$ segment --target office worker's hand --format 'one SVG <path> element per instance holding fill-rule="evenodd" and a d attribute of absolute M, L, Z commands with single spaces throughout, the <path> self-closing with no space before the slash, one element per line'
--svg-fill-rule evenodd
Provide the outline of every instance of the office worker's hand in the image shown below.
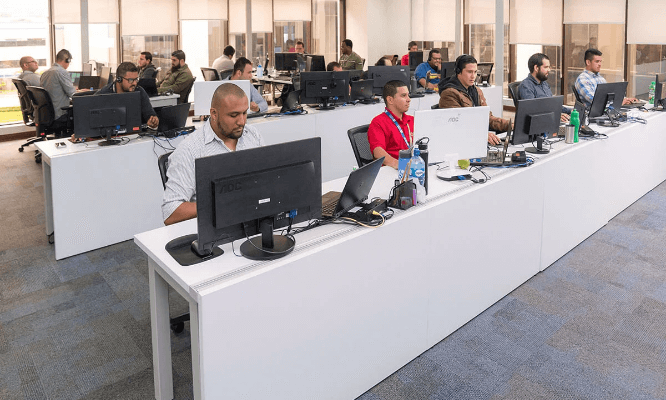
<path fill-rule="evenodd" d="M 438 86 L 435 84 L 431 83 L 427 83 L 427 89 L 435 90 L 434 89 Z"/>
<path fill-rule="evenodd" d="M 631 104 L 638 102 L 639 101 L 635 98 L 628 98 L 626 96 L 623 100 L 622 105 L 626 105 Z"/>
<path fill-rule="evenodd" d="M 492 132 L 488 132 L 488 143 L 491 145 L 497 145 L 501 142 L 499 138 L 496 134 Z"/>
<path fill-rule="evenodd" d="M 259 112 L 260 109 L 256 102 L 251 102 L 250 105 L 250 109 L 254 112 Z"/>
<path fill-rule="evenodd" d="M 157 116 L 153 115 L 155 116 L 151 116 L 147 122 L 147 125 L 151 128 L 155 129 L 157 128 L 159 124 L 159 120 Z"/>
<path fill-rule="evenodd" d="M 562 113 L 561 114 L 561 122 L 568 122 L 570 120 L 570 116 L 568 114 Z"/>

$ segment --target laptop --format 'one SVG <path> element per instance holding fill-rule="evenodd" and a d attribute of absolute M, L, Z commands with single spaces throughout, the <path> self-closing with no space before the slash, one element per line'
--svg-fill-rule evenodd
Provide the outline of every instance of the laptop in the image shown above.
<path fill-rule="evenodd" d="M 470 165 L 475 166 L 495 166 L 512 165 L 513 163 L 510 158 L 511 154 L 507 151 L 511 140 L 512 132 L 510 127 L 504 140 L 504 144 L 503 149 L 498 151 L 488 152 L 488 156 L 478 159 L 470 159 Z M 512 125 L 512 121 L 510 121 L 510 126 Z M 507 162 L 507 156 L 509 159 Z"/>
<path fill-rule="evenodd" d="M 95 90 L 100 88 L 100 77 L 98 76 L 87 76 L 83 75 L 79 77 L 78 88 L 81 89 L 87 89 L 91 88 Z"/>
<path fill-rule="evenodd" d="M 156 84 L 156 80 L 153 78 L 143 78 L 138 81 L 137 85 L 142 87 L 145 90 L 149 97 L 153 97 L 158 96 L 158 93 Z"/>
<path fill-rule="evenodd" d="M 169 130 L 181 128 L 185 126 L 189 112 L 190 104 L 188 103 L 183 103 L 173 106 L 166 106 L 161 108 L 157 113 L 159 119 L 158 132 L 164 132 Z"/>
<path fill-rule="evenodd" d="M 329 191 L 322 196 L 322 217 L 334 219 L 338 218 L 367 199 L 370 191 L 381 167 L 384 160 L 382 157 L 354 171 L 350 174 L 342 192 Z"/>

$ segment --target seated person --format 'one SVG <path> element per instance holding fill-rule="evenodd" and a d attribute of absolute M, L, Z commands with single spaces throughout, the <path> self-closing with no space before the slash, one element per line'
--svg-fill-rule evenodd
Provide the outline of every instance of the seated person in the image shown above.
<path fill-rule="evenodd" d="M 248 100 L 244 91 L 236 85 L 230 84 L 223 84 L 216 89 L 211 100 L 210 118 L 205 122 L 203 126 L 187 136 L 170 156 L 167 174 L 168 179 L 163 197 L 162 211 L 164 222 L 167 225 L 197 217 L 196 200 L 195 159 L 208 156 L 263 146 L 265 141 L 254 126 L 246 125 L 248 105 Z"/>
<path fill-rule="evenodd" d="M 327 66 L 326 70 L 330 72 L 331 71 L 342 71 L 342 68 L 338 62 L 333 61 L 333 62 L 328 63 Z"/>
<path fill-rule="evenodd" d="M 343 70 L 363 70 L 363 59 L 356 53 L 352 50 L 353 44 L 350 39 L 346 39 L 341 42 L 341 48 L 340 46 L 341 54 L 339 63 Z"/>
<path fill-rule="evenodd" d="M 244 57 L 239 57 L 234 66 L 233 72 L 229 79 L 232 80 L 252 80 L 252 65 L 251 61 Z M 251 97 L 250 110 L 253 112 L 265 112 L 268 108 L 267 102 L 260 94 L 254 85 L 250 84 L 250 89 Z"/>
<path fill-rule="evenodd" d="M 455 75 L 439 83 L 440 98 L 439 103 L 439 108 L 451 108 L 468 107 L 487 106 L 485 98 L 481 89 L 476 87 L 474 83 L 477 75 L 477 61 L 472 55 L 461 55 L 456 59 L 455 66 Z M 502 118 L 496 117 L 490 111 L 489 122 L 489 130 L 497 132 L 505 132 L 509 129 L 510 121 Z M 492 145 L 500 144 L 500 141 L 494 132 L 488 132 L 488 143 Z"/>
<path fill-rule="evenodd" d="M 163 80 L 158 83 L 158 93 L 162 94 L 168 91 L 171 91 L 176 94 L 179 94 L 182 98 L 185 93 L 193 82 L 194 78 L 189 68 L 185 62 L 185 53 L 181 50 L 175 50 L 171 56 L 171 61 L 172 67 Z"/>
<path fill-rule="evenodd" d="M 139 70 L 137 66 L 130 62 L 123 62 L 118 67 L 116 71 L 116 80 L 99 90 L 96 95 L 102 94 L 121 93 L 139 91 L 141 99 L 141 116 L 142 124 L 147 124 L 149 127 L 154 129 L 158 127 L 159 123 L 158 117 L 152 107 L 149 97 L 143 88 L 137 85 L 139 78 Z"/>
<path fill-rule="evenodd" d="M 601 51 L 591 48 L 586 50 L 584 55 L 585 69 L 577 78 L 575 84 L 575 88 L 586 108 L 590 108 L 596 88 L 599 83 L 607 83 L 604 77 L 599 74 L 603 60 Z M 637 102 L 637 99 L 624 97 L 622 104 L 625 105 Z"/>
<path fill-rule="evenodd" d="M 40 86 L 40 76 L 34 72 L 40 67 L 37 62 L 32 56 L 26 56 L 21 58 L 19 62 L 22 72 L 18 77 L 18 79 L 24 80 L 28 86 Z"/>
<path fill-rule="evenodd" d="M 528 67 L 531 72 L 522 82 L 518 87 L 519 99 L 529 99 L 547 97 L 553 97 L 552 92 L 547 81 L 550 69 L 550 62 L 547 55 L 540 53 L 535 53 L 528 59 Z M 564 106 L 562 108 L 561 121 L 565 122 L 569 120 L 570 109 Z"/>
<path fill-rule="evenodd" d="M 384 87 L 382 95 L 386 106 L 384 112 L 375 117 L 372 121 L 368 129 L 368 141 L 375 160 L 385 156 L 384 164 L 398 169 L 399 150 L 408 149 L 411 142 L 414 129 L 414 117 L 406 114 L 410 105 L 409 89 L 403 81 L 389 81 Z"/>
<path fill-rule="evenodd" d="M 375 64 L 375 66 L 393 66 L 392 61 L 389 59 L 385 57 L 381 57 Z"/>
<path fill-rule="evenodd" d="M 223 71 L 232 70 L 234 66 L 233 57 L 235 53 L 233 46 L 227 45 L 223 51 L 223 55 L 216 59 L 212 64 L 211 68 L 216 69 L 220 73 Z"/>
<path fill-rule="evenodd" d="M 72 80 L 67 70 L 72 60 L 72 55 L 67 49 L 61 49 L 56 56 L 56 61 L 53 66 L 43 73 L 40 78 L 40 86 L 48 92 L 54 108 L 54 113 L 57 125 L 67 125 L 68 112 L 62 109 L 70 105 L 71 98 L 75 93 L 87 90 L 75 90 Z"/>
<path fill-rule="evenodd" d="M 152 62 L 152 54 L 149 52 L 141 52 L 139 58 L 138 62 L 139 72 L 139 79 L 152 79 L 156 77 L 157 73 L 156 67 Z"/>
<path fill-rule="evenodd" d="M 418 65 L 414 74 L 419 86 L 427 89 L 434 90 L 440 82 L 440 77 L 428 79 L 428 74 L 439 74 L 442 60 L 442 57 L 439 49 L 432 49 L 429 53 L 428 60 Z"/>
<path fill-rule="evenodd" d="M 300 41 L 296 41 L 295 46 L 295 52 L 302 55 L 308 54 L 305 51 L 305 47 L 304 42 Z"/>
<path fill-rule="evenodd" d="M 414 52 L 418 51 L 418 46 L 416 42 L 414 41 L 410 41 L 408 45 L 408 53 L 404 55 L 403 56 L 401 60 L 401 65 L 409 65 L 409 52 Z"/>

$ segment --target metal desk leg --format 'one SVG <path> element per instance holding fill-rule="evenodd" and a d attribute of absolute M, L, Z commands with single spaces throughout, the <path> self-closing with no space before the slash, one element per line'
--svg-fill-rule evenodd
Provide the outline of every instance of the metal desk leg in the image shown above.
<path fill-rule="evenodd" d="M 198 312 L 198 306 L 196 302 L 189 300 L 190 320 L 191 347 L 192 361 L 193 392 L 194 399 L 198 400 L 202 399 L 202 395 L 201 390 L 202 386 L 200 368 L 200 360 L 201 362 L 200 353 L 199 329 Z"/>
<path fill-rule="evenodd" d="M 151 319 L 153 362 L 154 374 L 155 396 L 156 400 L 169 400 L 173 399 L 173 386 L 169 315 L 168 294 L 168 283 L 157 273 L 155 262 L 149 258 L 149 279 Z"/>
<path fill-rule="evenodd" d="M 52 187 L 51 168 L 50 161 L 43 157 L 42 161 L 43 177 L 43 181 L 44 195 L 45 203 L 46 235 L 49 236 L 54 233 L 53 207 L 52 194 Z"/>

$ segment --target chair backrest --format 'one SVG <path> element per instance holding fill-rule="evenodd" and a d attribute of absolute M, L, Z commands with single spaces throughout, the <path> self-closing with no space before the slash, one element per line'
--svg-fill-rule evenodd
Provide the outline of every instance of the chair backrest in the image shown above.
<path fill-rule="evenodd" d="M 12 81 L 17 90 L 20 102 L 20 105 L 23 116 L 24 123 L 27 124 L 31 122 L 33 118 L 33 108 L 32 103 L 29 97 L 27 89 L 27 84 L 24 80 L 20 79 L 12 79 Z"/>
<path fill-rule="evenodd" d="M 363 125 L 348 130 L 348 136 L 359 168 L 373 161 L 373 155 L 368 141 L 367 134 L 369 125 Z"/>
<path fill-rule="evenodd" d="M 225 70 L 221 70 L 219 76 L 220 80 L 225 80 L 231 76 L 233 72 L 233 69 L 229 69 Z"/>
<path fill-rule="evenodd" d="M 188 101 L 189 95 L 193 86 L 194 82 L 196 79 L 196 77 L 193 77 L 193 79 L 189 85 L 181 95 L 178 100 L 177 104 L 187 103 Z"/>
<path fill-rule="evenodd" d="M 217 70 L 212 68 L 209 68 L 201 67 L 201 70 L 205 81 L 216 81 L 220 80 L 220 78 Z"/>
<path fill-rule="evenodd" d="M 168 159 L 172 152 L 168 152 L 168 153 L 163 154 L 158 157 L 158 166 L 160 173 L 163 185 L 163 188 L 166 189 L 166 183 L 168 179 L 167 174 L 168 164 Z"/>
<path fill-rule="evenodd" d="M 54 107 L 49 94 L 45 89 L 40 87 L 28 86 L 27 88 L 29 97 L 32 103 L 34 120 L 38 133 L 43 133 L 46 126 L 51 125 L 55 119 Z"/>
<path fill-rule="evenodd" d="M 522 79 L 521 81 L 511 82 L 508 86 L 509 91 L 512 98 L 515 106 L 517 107 L 517 103 L 520 99 L 518 87 L 522 83 Z"/>
<path fill-rule="evenodd" d="M 437 104 L 433 104 L 431 107 L 431 109 L 436 110 L 434 109 L 438 109 L 440 108 L 438 102 Z"/>
<path fill-rule="evenodd" d="M 577 101 L 584 104 L 574 84 L 571 85 L 572 91 Z"/>

